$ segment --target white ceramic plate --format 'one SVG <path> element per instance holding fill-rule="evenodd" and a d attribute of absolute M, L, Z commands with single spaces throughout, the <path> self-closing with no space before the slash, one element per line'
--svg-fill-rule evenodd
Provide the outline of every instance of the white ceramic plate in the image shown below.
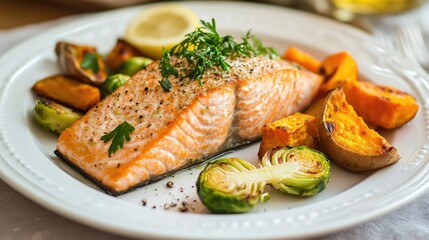
<path fill-rule="evenodd" d="M 397 149 L 403 158 L 396 164 L 371 174 L 352 174 L 333 166 L 330 184 L 325 191 L 311 198 L 298 198 L 272 192 L 272 198 L 268 203 L 258 205 L 251 213 L 238 215 L 211 215 L 199 202 L 194 185 L 201 167 L 181 172 L 159 182 L 116 198 L 105 194 L 61 162 L 53 153 L 55 146 L 55 137 L 39 129 L 31 120 L 31 112 L 34 105 L 34 96 L 29 89 L 39 79 L 59 72 L 54 55 L 54 45 L 59 39 L 96 45 L 101 52 L 108 52 L 123 31 L 126 24 L 137 12 L 150 5 L 97 14 L 56 28 L 30 39 L 4 55 L 0 60 L 1 91 L 0 100 L 0 171 L 2 179 L 19 191 L 36 202 L 64 216 L 97 228 L 133 237 L 165 237 L 189 239 L 218 239 L 225 238 L 256 239 L 309 237 L 336 231 L 368 220 L 386 213 L 407 203 L 428 189 L 429 151 L 428 137 L 429 125 L 428 103 L 424 101 L 429 98 L 428 86 L 421 83 L 429 80 L 406 62 L 376 45 L 369 35 L 350 27 L 312 15 L 277 7 L 245 3 L 215 3 L 193 2 L 183 4 L 195 10 L 203 20 L 216 19 L 221 32 L 240 36 L 250 29 L 268 45 L 272 45 L 282 52 L 291 44 L 299 46 L 320 58 L 342 50 L 350 52 L 357 60 L 362 77 L 383 84 L 388 84 L 410 92 L 418 99 L 421 107 L 416 117 L 408 124 L 397 130 L 382 133 Z M 244 158 L 256 164 L 258 143 L 230 155 Z M 184 200 L 190 210 L 184 214 L 178 210 Z M 165 209 L 163 205 L 177 202 L 178 206 Z M 174 188 L 170 189 L 164 185 L 170 180 L 174 182 Z M 145 207 L 140 203 L 144 199 L 148 202 Z"/>

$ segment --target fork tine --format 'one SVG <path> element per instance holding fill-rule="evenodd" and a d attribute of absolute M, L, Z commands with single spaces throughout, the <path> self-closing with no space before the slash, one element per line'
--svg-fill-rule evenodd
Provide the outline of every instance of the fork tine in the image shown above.
<path fill-rule="evenodd" d="M 405 56 L 410 60 L 426 68 L 429 66 L 429 53 L 427 50 L 420 27 L 416 24 L 410 24 L 406 25 L 400 26 L 395 30 L 395 39 L 400 50 L 403 54 Z"/>
<path fill-rule="evenodd" d="M 414 52 L 413 48 L 414 50 L 413 38 L 409 32 L 409 28 L 405 25 L 404 26 L 400 26 L 395 29 L 394 35 L 396 43 L 397 46 L 403 55 L 404 56 L 411 61 L 416 64 L 417 63 L 418 65 L 418 62 L 416 58 Z"/>
<path fill-rule="evenodd" d="M 393 37 L 391 34 L 381 33 L 380 33 L 376 35 L 376 37 L 377 41 L 384 47 L 389 49 L 390 50 L 395 50 L 395 46 Z"/>
<path fill-rule="evenodd" d="M 410 34 L 414 39 L 414 49 L 415 55 L 417 59 L 421 64 L 425 66 L 429 64 L 429 53 L 426 47 L 426 45 L 424 41 L 422 32 L 419 26 L 415 25 L 411 25 L 413 26 L 409 26 L 409 30 Z"/>

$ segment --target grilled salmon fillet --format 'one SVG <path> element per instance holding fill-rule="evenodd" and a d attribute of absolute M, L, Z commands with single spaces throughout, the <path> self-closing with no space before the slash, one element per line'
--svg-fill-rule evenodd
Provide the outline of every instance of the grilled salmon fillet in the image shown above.
<path fill-rule="evenodd" d="M 208 159 L 224 151 L 247 144 L 260 138 L 262 128 L 264 124 L 304 109 L 310 102 L 322 81 L 321 76 L 299 68 L 283 60 L 259 57 L 230 59 L 231 71 L 227 73 L 214 68 L 205 72 L 200 86 L 198 81 L 170 79 L 173 87 L 170 92 L 163 91 L 158 82 L 162 78 L 157 61 L 136 74 L 121 87 L 94 107 L 85 115 L 62 133 L 58 139 L 56 154 L 71 164 L 91 179 L 109 194 L 117 195 L 159 179 L 166 175 Z M 136 129 L 130 134 L 131 138 L 122 148 L 109 156 L 108 151 L 111 142 L 106 143 L 99 139 L 105 134 L 112 131 L 125 120 Z M 188 65 L 184 59 L 174 58 L 171 63 L 179 69 Z"/>

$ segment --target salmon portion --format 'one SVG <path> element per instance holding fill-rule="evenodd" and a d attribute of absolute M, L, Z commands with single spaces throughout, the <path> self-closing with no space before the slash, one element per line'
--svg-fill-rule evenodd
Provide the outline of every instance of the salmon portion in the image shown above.
<path fill-rule="evenodd" d="M 117 195 L 143 185 L 191 165 L 199 163 L 226 150 L 247 144 L 260 138 L 263 125 L 304 109 L 311 101 L 322 81 L 322 77 L 303 69 L 302 70 L 280 59 L 274 60 L 262 57 L 230 59 L 231 71 L 227 73 L 212 69 L 204 74 L 201 86 L 197 81 L 170 79 L 173 86 L 171 92 L 164 92 L 158 82 L 162 78 L 158 66 L 158 62 L 153 63 L 145 70 L 140 71 L 112 94 L 100 102 L 85 115 L 62 133 L 58 140 L 56 153 L 91 179 L 108 193 Z M 105 134 L 111 131 L 125 121 L 134 126 L 130 141 L 124 143 L 124 147 L 109 156 L 108 151 L 111 142 L 104 143 L 100 138 Z M 186 60 L 173 59 L 173 64 L 180 69 L 187 66 Z"/>

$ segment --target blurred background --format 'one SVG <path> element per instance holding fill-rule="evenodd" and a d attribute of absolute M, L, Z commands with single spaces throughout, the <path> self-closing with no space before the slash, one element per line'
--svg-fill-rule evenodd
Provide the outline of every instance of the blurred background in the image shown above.
<path fill-rule="evenodd" d="M 32 23 L 36 23 L 61 17 L 75 14 L 93 12 L 134 5 L 150 2 L 154 2 L 157 0 L 57 0 L 0 0 L 0 30 L 3 30 L 25 25 Z M 365 28 L 361 22 L 362 17 L 366 19 L 374 16 L 387 15 L 397 15 L 417 8 L 423 4 L 426 0 L 264 0 L 259 0 L 255 2 L 261 2 L 270 4 L 274 4 L 311 11 Z"/>
<path fill-rule="evenodd" d="M 258 2 L 299 9 L 315 13 L 354 25 L 371 33 L 396 49 L 403 49 L 394 44 L 396 35 L 401 36 L 410 32 L 401 31 L 401 25 L 405 25 L 415 21 L 419 34 L 414 33 L 423 48 L 419 48 L 420 55 L 413 57 L 414 61 L 429 70 L 429 52 L 425 46 L 429 46 L 429 2 L 424 0 L 262 0 L 254 1 Z M 13 46 L 31 36 L 54 26 L 73 19 L 72 15 L 90 13 L 151 2 L 161 2 L 156 0 L 0 0 L 0 56 Z M 0 211 L 4 217 L 0 217 L 0 239 L 4 240 L 27 239 L 55 239 L 59 236 L 63 239 L 74 239 L 74 233 L 79 232 L 88 239 L 98 239 L 109 240 L 118 239 L 118 237 L 76 224 L 45 209 L 28 200 L 0 180 Z M 386 239 L 385 233 L 392 230 L 393 234 L 403 231 L 403 239 L 426 239 L 429 234 L 428 221 L 428 213 L 429 193 L 412 203 L 388 216 L 324 239 L 348 239 L 353 235 L 356 240 L 365 233 L 370 234 L 375 239 Z M 405 52 L 413 55 L 412 51 Z M 409 227 L 412 223 L 416 227 Z M 414 41 L 412 46 L 417 46 Z M 61 19 L 57 21 L 49 20 Z"/>

